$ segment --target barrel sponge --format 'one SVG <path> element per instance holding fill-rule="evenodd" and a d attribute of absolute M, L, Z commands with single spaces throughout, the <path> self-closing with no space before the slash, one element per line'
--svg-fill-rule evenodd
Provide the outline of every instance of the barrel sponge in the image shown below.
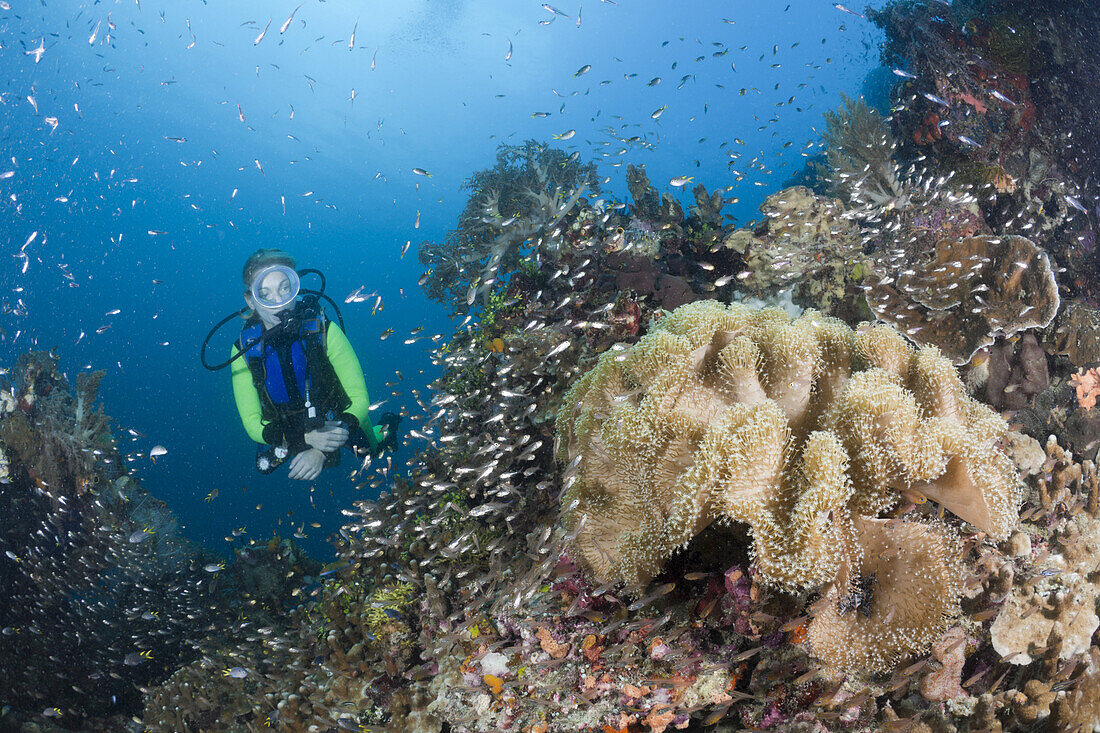
<path fill-rule="evenodd" d="M 782 311 L 699 300 L 676 309 L 630 349 L 606 352 L 565 394 L 557 418 L 559 460 L 566 464 L 562 520 L 574 538 L 572 552 L 600 581 L 642 585 L 659 573 L 669 557 L 715 520 L 747 524 L 761 580 L 792 589 L 816 588 L 833 582 L 842 567 L 857 567 L 864 555 L 856 522 L 879 516 L 901 502 L 902 491 L 921 492 L 995 538 L 1005 537 L 1017 520 L 1017 481 L 1011 464 L 996 445 L 1008 428 L 998 415 L 968 397 L 952 365 L 931 348 L 915 351 L 895 330 L 881 325 L 854 332 L 840 321 L 809 311 L 794 320 Z"/>

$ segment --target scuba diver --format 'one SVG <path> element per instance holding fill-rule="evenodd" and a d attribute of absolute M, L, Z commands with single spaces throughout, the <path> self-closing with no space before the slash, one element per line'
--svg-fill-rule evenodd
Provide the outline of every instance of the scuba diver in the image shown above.
<path fill-rule="evenodd" d="M 383 450 L 395 450 L 399 416 L 384 412 L 377 426 L 369 421 L 369 397 L 360 363 L 342 328 L 343 322 L 337 306 L 324 294 L 325 276 L 314 268 L 297 272 L 294 257 L 278 249 L 259 249 L 248 258 L 243 269 L 245 307 L 219 322 L 205 339 L 200 356 L 207 369 L 216 370 L 232 365 L 232 388 L 243 426 L 250 437 L 258 444 L 257 469 L 266 475 L 289 459 L 288 477 L 298 480 L 314 480 L 324 468 L 339 465 L 340 447 L 347 446 L 358 455 L 380 455 Z M 228 361 L 217 365 L 207 363 L 205 352 L 211 336 L 223 325 L 239 315 L 246 320 Z M 316 274 L 322 282 L 319 292 L 301 287 L 301 275 Z M 333 305 L 340 325 L 328 319 L 320 302 L 321 297 Z"/>

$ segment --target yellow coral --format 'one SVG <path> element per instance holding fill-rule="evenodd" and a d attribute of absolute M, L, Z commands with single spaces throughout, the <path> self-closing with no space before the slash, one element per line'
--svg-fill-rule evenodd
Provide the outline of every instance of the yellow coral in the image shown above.
<path fill-rule="evenodd" d="M 399 614 L 405 611 L 411 600 L 411 595 L 414 589 L 412 585 L 407 583 L 397 583 L 379 588 L 372 592 L 364 610 L 371 628 L 378 628 L 390 621 L 390 614 Z"/>
<path fill-rule="evenodd" d="M 788 589 L 814 588 L 830 582 L 842 592 L 844 573 L 857 574 L 880 560 L 865 558 L 867 541 L 883 542 L 866 523 L 898 504 L 902 491 L 923 493 L 994 538 L 1006 538 L 1017 520 L 1018 481 L 1012 464 L 996 445 L 1008 428 L 998 415 L 968 397 L 952 365 L 931 347 L 916 352 L 894 329 L 878 326 L 855 333 L 841 322 L 810 311 L 794 321 L 782 311 L 700 301 L 678 308 L 628 352 L 610 352 L 565 395 L 558 417 L 559 457 L 571 465 L 562 499 L 564 525 L 575 534 L 574 553 L 602 581 L 618 581 L 635 586 L 648 582 L 675 551 L 713 522 L 735 520 L 748 524 L 761 580 Z M 951 582 L 937 587 L 946 607 L 924 605 L 929 620 L 923 633 L 913 636 L 911 618 L 901 613 L 898 635 L 909 635 L 909 645 L 892 644 L 893 650 L 920 647 L 940 635 L 959 595 Z M 912 539 L 918 546 L 894 551 L 941 555 L 947 530 L 891 528 L 902 544 Z M 941 579 L 949 561 L 922 572 Z M 888 571 L 908 579 L 896 562 Z M 861 651 L 868 663 L 886 659 Z M 892 643 L 889 628 L 879 640 Z"/>

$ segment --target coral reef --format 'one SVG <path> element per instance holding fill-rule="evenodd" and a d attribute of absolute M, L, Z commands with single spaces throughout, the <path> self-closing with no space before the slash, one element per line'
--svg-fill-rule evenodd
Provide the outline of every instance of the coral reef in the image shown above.
<path fill-rule="evenodd" d="M 1078 152 L 1094 148 L 1100 132 L 1092 106 L 1083 102 L 1097 82 L 1083 61 L 1094 53 L 1100 19 L 1091 8 L 1068 14 L 1044 3 L 957 3 L 945 8 L 919 7 L 907 2 L 892 2 L 869 12 L 867 17 L 885 31 L 882 64 L 906 73 L 892 91 L 892 131 L 900 143 L 895 157 L 903 161 L 918 161 L 941 180 L 950 178 L 954 186 L 967 186 L 980 202 L 983 213 L 997 232 L 1027 236 L 1044 249 L 1067 274 L 1060 278 L 1069 293 L 1096 300 L 1095 234 L 1081 201 L 1098 176 L 1095 158 Z"/>
<path fill-rule="evenodd" d="M 1078 302 L 1066 303 L 1044 334 L 1044 343 L 1052 354 L 1061 354 L 1067 356 L 1072 365 L 1079 367 L 1087 367 L 1100 363 L 1100 311 L 1084 303 Z"/>
<path fill-rule="evenodd" d="M 1100 594 L 1100 582 L 1084 569 L 1100 567 L 1100 522 L 1083 514 L 1078 521 L 1067 524 L 1065 530 L 1057 534 L 1048 546 L 1051 550 L 1043 563 L 1037 563 L 1032 578 L 1018 578 L 991 628 L 992 643 L 995 649 L 1005 660 L 1018 665 L 1031 664 L 1034 655 L 1040 655 L 1049 650 L 1062 661 L 1074 658 L 1088 650 L 1093 634 L 1100 625 L 1096 612 L 1097 599 Z"/>
<path fill-rule="evenodd" d="M 957 615 L 962 565 L 958 560 L 958 541 L 949 530 L 924 523 L 856 517 L 853 522 L 857 533 L 855 544 L 863 558 L 858 564 L 844 560 L 835 579 L 822 594 L 828 604 L 823 606 L 807 627 L 807 640 L 814 655 L 835 667 L 852 670 L 866 669 L 885 670 L 906 656 L 925 651 Z"/>
<path fill-rule="evenodd" d="M 793 302 L 854 323 L 869 317 L 861 284 L 871 261 L 864 255 L 861 232 L 840 201 L 817 195 L 807 187 L 795 186 L 768 196 L 760 208 L 766 217 L 761 223 L 727 232 L 719 246 L 721 250 L 736 253 L 741 271 L 736 273 L 737 286 L 765 298 L 773 298 L 784 289 L 793 287 Z M 732 274 L 725 274 L 724 281 L 733 279 Z"/>
<path fill-rule="evenodd" d="M 401 477 L 379 466 L 365 484 L 385 492 L 350 509 L 338 543 L 343 564 L 305 585 L 296 608 L 278 610 L 278 619 L 239 619 L 202 648 L 201 657 L 162 685 L 147 687 L 145 724 L 156 731 L 215 726 L 225 730 L 564 731 L 680 730 L 713 726 L 776 730 L 1013 730 L 1089 716 L 1089 652 L 1051 637 L 1022 665 L 997 653 L 990 630 L 1013 596 L 1048 581 L 1041 573 L 1056 554 L 1075 567 L 1089 552 L 1069 549 L 1072 522 L 1084 526 L 1098 514 L 1095 472 L 1055 442 L 1040 446 L 970 399 L 949 361 L 882 325 L 852 330 L 835 319 L 699 301 L 665 312 L 661 281 L 673 277 L 691 294 L 732 295 L 736 275 L 747 270 L 741 253 L 720 246 L 730 230 L 708 230 L 657 198 L 648 216 L 676 215 L 676 222 L 623 214 L 621 204 L 579 202 L 563 231 L 555 269 L 521 263 L 433 356 L 443 372 L 414 429 L 432 441 Z M 613 550 L 620 530 L 598 532 L 608 514 L 581 495 L 594 474 L 608 468 L 634 478 L 632 501 L 601 503 L 630 527 L 647 521 L 655 544 L 636 543 L 652 556 L 629 588 L 598 572 L 580 548 L 596 545 Z M 984 225 L 968 206 L 917 197 L 891 221 L 918 255 L 939 222 L 962 233 Z M 1014 418 L 1038 435 L 1026 417 L 1055 392 L 1071 416 L 1079 409 L 1062 358 L 1049 359 L 1051 385 Z M 801 220 L 797 208 L 775 209 L 777 229 L 793 222 L 810 233 L 829 218 L 825 206 Z M 852 232 L 870 254 L 885 244 L 865 211 Z M 665 499 L 687 485 L 707 487 L 690 502 Z M 1044 611 L 1020 609 L 1026 625 Z"/>
<path fill-rule="evenodd" d="M 1089 651 L 1089 656 L 1084 662 L 1085 670 L 1073 689 L 1069 690 L 1064 697 L 1054 703 L 1054 724 L 1058 730 L 1071 731 L 1084 731 L 1093 730 L 1100 725 L 1100 647 L 1092 646 Z"/>
<path fill-rule="evenodd" d="M 626 182 L 634 203 L 632 213 L 636 219 L 649 223 L 659 231 L 680 235 L 684 218 L 684 211 L 677 198 L 667 193 L 660 194 L 651 184 L 643 166 L 627 165 Z M 696 204 L 692 211 L 701 225 L 708 224 L 716 227 L 721 225 L 720 211 L 724 203 L 720 190 L 707 196 L 705 189 L 698 186 L 695 188 Z"/>
<path fill-rule="evenodd" d="M 136 685 L 148 683 L 194 657 L 191 637 L 210 624 L 225 622 L 230 612 L 210 606 L 213 575 L 203 570 L 204 556 L 179 533 L 179 526 L 164 504 L 146 493 L 137 481 L 122 474 L 122 461 L 95 393 L 104 373 L 78 373 L 74 391 L 58 369 L 56 357 L 41 351 L 22 355 L 12 373 L 13 389 L 5 388 L 0 432 L 7 476 L 0 490 L 0 572 L 4 593 L 0 596 L 3 642 L 0 646 L 0 689 L 3 693 L 5 723 L 51 710 L 52 722 L 70 729 L 86 729 L 139 703 Z"/>
<path fill-rule="evenodd" d="M 1100 723 L 1095 572 L 1100 489 L 1092 459 L 1100 436 L 1093 310 L 1100 299 L 1094 211 L 1100 126 L 1092 109 L 1097 9 L 1027 2 L 912 3 L 906 0 L 866 11 L 886 32 L 882 55 L 891 82 L 888 118 L 850 99 L 828 119 L 828 171 L 769 197 L 761 221 L 735 231 L 721 213 L 728 191 L 696 186 L 692 208 L 652 186 L 641 166 L 625 171 L 632 203 L 585 199 L 596 183 L 587 164 L 538 144 L 502 148 L 497 167 L 474 176 L 462 220 L 443 243 L 423 246 L 426 291 L 471 318 L 432 353 L 442 374 L 412 422 L 427 444 L 402 476 L 387 465 L 362 470 L 363 486 L 384 492 L 349 509 L 337 542 L 342 564 L 320 574 L 286 541 L 240 547 L 234 565 L 199 587 L 203 605 L 227 604 L 235 613 L 207 629 L 186 667 L 145 678 L 145 726 L 153 730 L 631 731 L 697 729 L 811 731 L 1017 731 L 1090 729 Z M 33 386 L 1 398 L 0 439 L 10 481 L 24 490 L 38 424 L 34 404 L 51 398 L 51 379 L 29 379 Z M 119 465 L 104 432 L 91 431 L 79 456 L 55 449 L 57 480 L 84 476 L 89 452 L 108 473 Z M 742 299 L 745 292 L 784 302 L 793 315 L 717 304 Z M 141 512 L 142 550 L 170 530 Z M 862 288 L 890 327 L 855 324 L 872 316 Z M 968 395 L 949 361 L 970 362 Z M 844 320 L 799 313 L 791 298 Z M 58 654 L 22 642 L 27 659 Z M 1065 313 L 1041 331 L 1061 297 Z M 127 480 L 110 488 L 132 498 L 136 491 Z M 1002 410 L 1017 432 L 975 399 Z M 118 673 L 152 672 L 148 660 Z"/>

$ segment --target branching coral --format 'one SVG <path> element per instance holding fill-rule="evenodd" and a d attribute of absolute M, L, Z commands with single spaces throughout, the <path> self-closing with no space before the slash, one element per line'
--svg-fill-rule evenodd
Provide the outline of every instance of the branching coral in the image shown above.
<path fill-rule="evenodd" d="M 460 218 L 458 227 L 441 243 L 426 242 L 421 245 L 419 258 L 429 269 L 424 285 L 429 297 L 442 301 L 450 301 L 457 310 L 466 310 L 480 293 L 486 297 L 493 284 L 515 271 L 522 256 L 530 250 L 551 257 L 555 256 L 560 236 L 556 229 L 585 193 L 599 193 L 599 188 L 593 164 L 579 164 L 577 157 L 531 140 L 520 146 L 503 145 L 498 149 L 496 167 L 475 173 L 462 187 L 473 191 Z"/>
<path fill-rule="evenodd" d="M 875 518 L 907 496 L 924 495 L 992 536 L 1005 538 L 1017 521 L 1017 478 L 1011 462 L 995 445 L 1007 427 L 996 414 L 969 398 L 953 367 L 932 348 L 914 352 L 894 330 L 879 326 L 856 334 L 839 321 L 809 312 L 793 322 L 783 311 L 701 301 L 678 308 L 628 352 L 606 354 L 565 396 L 558 416 L 559 457 L 570 465 L 562 500 L 564 525 L 575 534 L 574 551 L 599 579 L 636 585 L 652 579 L 672 554 L 713 522 L 734 520 L 748 524 L 761 580 L 792 590 L 832 583 L 838 598 L 850 595 L 859 578 L 882 575 L 882 598 L 907 593 L 919 577 L 942 592 L 933 598 L 912 598 L 915 610 L 892 615 L 897 630 L 883 629 L 878 651 L 835 651 L 833 661 L 841 666 L 861 660 L 871 665 L 926 644 L 941 633 L 957 599 L 950 537 L 943 528 L 893 523 L 879 531 Z M 894 634 L 911 638 L 912 647 L 893 644 Z M 885 566 L 891 541 L 897 558 Z M 911 634 L 921 616 L 923 634 Z"/>
<path fill-rule="evenodd" d="M 1100 625 L 1096 610 L 1097 601 L 1100 597 L 1100 584 L 1093 571 L 1100 566 L 1100 520 L 1079 514 L 1079 519 L 1054 539 L 1057 553 L 1051 553 L 1044 564 L 1036 568 L 1034 577 L 1017 580 L 991 628 L 992 643 L 997 652 L 1013 664 L 1024 665 L 1049 651 L 1053 657 L 1063 660 L 1074 658 L 1089 648 L 1093 634 Z"/>
<path fill-rule="evenodd" d="M 878 318 L 891 324 L 918 344 L 936 346 L 957 364 L 967 363 L 977 350 L 993 343 L 997 336 L 1009 336 L 1031 328 L 1043 328 L 1053 320 L 1059 309 L 1060 299 L 1057 283 L 1047 254 L 1025 237 L 1011 235 L 1002 237 L 984 236 L 939 240 L 929 261 L 916 264 L 900 253 L 901 262 L 886 258 L 876 266 L 877 275 L 870 284 L 866 301 Z"/>
<path fill-rule="evenodd" d="M 1073 689 L 1067 691 L 1066 696 L 1054 704 L 1053 715 L 1057 731 L 1082 731 L 1095 730 L 1100 724 L 1100 647 L 1093 646 L 1084 661 L 1085 670 Z"/>
<path fill-rule="evenodd" d="M 1078 403 L 1084 410 L 1089 410 L 1096 405 L 1097 398 L 1100 394 L 1100 376 L 1094 367 L 1088 370 L 1080 370 L 1070 376 L 1070 382 L 1074 389 Z"/>
<path fill-rule="evenodd" d="M 827 154 L 831 172 L 831 183 L 835 190 L 854 204 L 871 208 L 879 208 L 895 205 L 899 207 L 905 206 L 905 192 L 893 154 L 897 147 L 897 143 L 878 112 L 869 107 L 863 99 L 854 100 L 843 96 L 843 107 L 826 113 L 826 131 L 822 134 L 827 146 Z"/>

